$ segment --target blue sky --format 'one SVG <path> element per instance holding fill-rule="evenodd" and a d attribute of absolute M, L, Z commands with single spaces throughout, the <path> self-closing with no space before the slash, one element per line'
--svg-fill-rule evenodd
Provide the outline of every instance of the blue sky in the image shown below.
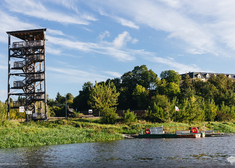
<path fill-rule="evenodd" d="M 198 1 L 187 0 L 91 0 L 0 0 L 0 100 L 5 101 L 7 97 L 7 64 L 8 54 L 7 45 L 8 41 L 6 31 L 47 28 L 46 34 L 47 60 L 47 92 L 50 98 L 55 98 L 58 91 L 62 94 L 71 93 L 75 96 L 77 96 L 84 83 L 89 81 L 93 83 L 119 77 L 125 73 L 132 70 L 136 66 L 145 65 L 159 76 L 162 71 L 167 70 L 174 70 L 180 73 L 185 73 L 191 71 L 197 71 L 235 74 L 235 69 L 234 65 L 235 59 L 235 12 L 234 8 L 235 4 L 235 0 L 196 0 Z"/>

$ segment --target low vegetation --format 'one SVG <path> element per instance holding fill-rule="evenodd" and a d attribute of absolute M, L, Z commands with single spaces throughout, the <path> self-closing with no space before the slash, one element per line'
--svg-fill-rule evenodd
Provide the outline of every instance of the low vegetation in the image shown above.
<path fill-rule="evenodd" d="M 47 121 L 39 122 L 27 122 L 21 123 L 18 121 L 12 121 L 4 120 L 0 122 L 0 148 L 16 148 L 20 147 L 43 146 L 48 145 L 69 144 L 73 143 L 94 142 L 105 141 L 118 140 L 123 139 L 122 134 L 133 134 L 140 133 L 147 128 L 164 126 L 163 127 L 166 132 L 173 132 L 176 130 L 186 130 L 190 128 L 188 127 L 198 126 L 202 127 L 203 124 L 205 124 L 207 130 L 217 130 L 220 132 L 235 133 L 235 122 L 219 122 L 193 123 L 189 124 L 183 123 L 152 123 L 140 120 L 135 122 L 129 123 L 104 124 L 98 119 L 61 119 L 59 120 Z"/>

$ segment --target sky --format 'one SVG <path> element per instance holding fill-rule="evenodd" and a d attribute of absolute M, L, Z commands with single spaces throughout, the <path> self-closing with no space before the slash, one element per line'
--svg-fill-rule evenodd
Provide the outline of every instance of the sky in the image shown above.
<path fill-rule="evenodd" d="M 145 65 L 159 76 L 162 71 L 169 70 L 173 70 L 181 74 L 189 72 L 210 72 L 231 74 L 235 74 L 235 12 L 234 8 L 235 4 L 235 0 L 196 0 L 198 1 L 187 0 L 96 0 L 0 0 L 0 100 L 4 102 L 7 98 L 8 68 L 8 38 L 7 31 L 13 31 L 46 28 L 46 52 L 47 86 L 47 93 L 51 99 L 55 99 L 57 93 L 64 95 L 70 92 L 74 97 L 78 95 L 84 83 L 89 81 L 93 83 L 121 77 L 125 73 L 134 69 L 135 66 Z"/>

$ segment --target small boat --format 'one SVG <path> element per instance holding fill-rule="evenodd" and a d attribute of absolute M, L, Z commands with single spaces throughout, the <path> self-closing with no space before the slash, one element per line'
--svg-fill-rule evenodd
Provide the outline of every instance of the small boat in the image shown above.
<path fill-rule="evenodd" d="M 175 134 L 140 134 L 136 137 L 139 138 L 177 138 L 177 135 Z"/>
<path fill-rule="evenodd" d="M 167 133 L 167 134 L 163 131 L 163 127 L 150 127 L 150 129 L 145 129 L 145 133 L 142 133 L 137 136 L 137 138 L 198 138 L 205 137 L 205 133 L 203 133 L 199 132 L 198 128 L 195 127 L 191 128 L 191 131 L 189 130 L 176 131 L 176 133 L 174 134 Z"/>
<path fill-rule="evenodd" d="M 179 138 L 201 138 L 201 133 L 191 133 L 187 134 L 182 134 L 176 136 Z"/>

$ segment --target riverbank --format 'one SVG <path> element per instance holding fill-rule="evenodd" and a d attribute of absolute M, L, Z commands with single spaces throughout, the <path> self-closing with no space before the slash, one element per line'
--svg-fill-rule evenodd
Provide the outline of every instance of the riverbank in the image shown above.
<path fill-rule="evenodd" d="M 183 123 L 150 123 L 143 121 L 139 121 L 135 123 L 131 124 L 127 124 L 117 123 L 112 125 L 110 124 L 102 124 L 99 119 L 92 119 L 94 120 L 86 119 L 60 119 L 56 120 L 37 122 L 25 122 L 21 123 L 18 121 L 9 121 L 5 120 L 0 122 L 0 148 L 15 148 L 22 147 L 41 146 L 50 145 L 67 144 L 89 142 L 109 141 L 114 140 L 119 140 L 124 138 L 121 134 L 133 134 L 138 133 L 147 128 L 154 127 L 158 127 L 163 125 L 165 131 L 169 132 L 173 132 L 176 130 L 186 130 L 190 127 L 195 126 L 202 126 L 204 123 L 207 130 L 217 130 L 220 132 L 231 133 L 235 133 L 235 122 L 225 122 L 221 123 L 217 122 L 193 123 L 189 124 Z"/>

